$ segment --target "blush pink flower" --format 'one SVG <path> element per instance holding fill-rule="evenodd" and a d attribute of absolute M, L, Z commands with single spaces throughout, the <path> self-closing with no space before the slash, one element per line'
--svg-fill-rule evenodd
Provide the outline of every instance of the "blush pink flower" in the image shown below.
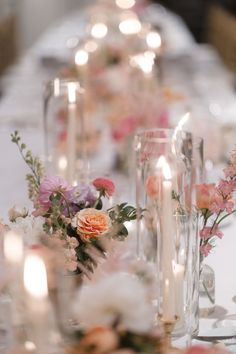
<path fill-rule="evenodd" d="M 72 272 L 76 270 L 78 266 L 77 258 L 76 257 L 76 253 L 74 249 L 66 248 L 65 249 L 64 247 L 63 252 L 65 259 L 65 263 L 64 265 L 66 270 Z"/>
<path fill-rule="evenodd" d="M 207 244 L 200 246 L 200 250 L 201 254 L 205 256 L 206 257 L 208 256 L 213 247 L 211 244 L 207 243 Z"/>
<path fill-rule="evenodd" d="M 113 194 L 115 190 L 115 186 L 113 182 L 109 179 L 103 178 L 96 178 L 92 183 L 95 188 L 104 195 L 111 197 Z"/>
<path fill-rule="evenodd" d="M 211 203 L 209 207 L 209 209 L 212 213 L 216 213 L 217 214 L 225 210 L 229 213 L 231 213 L 233 209 L 234 205 L 234 204 L 233 200 L 224 198 L 222 195 L 217 192 L 216 192 L 212 198 Z"/>
<path fill-rule="evenodd" d="M 46 176 L 42 182 L 39 188 L 39 196 L 38 200 L 40 207 L 47 210 L 49 209 L 51 205 L 50 196 L 54 193 L 60 192 L 64 194 L 68 193 L 69 192 L 74 188 L 68 184 L 67 181 L 62 178 L 58 176 Z"/>
<path fill-rule="evenodd" d="M 111 225 L 111 221 L 109 217 L 105 212 L 92 208 L 88 208 L 82 210 L 78 212 L 72 220 L 72 225 L 75 229 L 76 227 L 77 232 L 84 241 L 88 241 L 92 238 L 96 238 L 105 235 L 109 230 Z"/>
<path fill-rule="evenodd" d="M 231 180 L 229 181 L 225 180 L 221 180 L 217 187 L 217 188 L 224 198 L 228 198 L 234 190 L 235 188 L 235 182 Z"/>
<path fill-rule="evenodd" d="M 226 354 L 229 352 L 222 348 L 214 346 L 206 347 L 198 345 L 194 345 L 190 347 L 183 353 L 186 354 Z"/>
<path fill-rule="evenodd" d="M 150 198 L 157 199 L 160 193 L 160 186 L 161 180 L 160 176 L 154 175 L 153 176 L 149 176 L 146 181 L 145 187 L 146 187 L 147 194 Z"/>
<path fill-rule="evenodd" d="M 236 164 L 231 164 L 223 170 L 224 173 L 226 177 L 230 178 L 234 178 L 232 177 L 236 176 Z"/>
<path fill-rule="evenodd" d="M 217 227 L 219 226 L 214 226 L 213 228 L 211 227 L 205 227 L 200 231 L 200 235 L 201 239 L 204 239 L 205 240 L 211 237 L 216 236 L 220 238 L 220 240 L 223 236 L 223 235 L 222 231 Z"/>
<path fill-rule="evenodd" d="M 209 209 L 211 202 L 212 198 L 216 191 L 215 186 L 214 184 L 198 184 L 200 185 L 195 185 L 196 193 L 196 205 L 198 209 Z"/>

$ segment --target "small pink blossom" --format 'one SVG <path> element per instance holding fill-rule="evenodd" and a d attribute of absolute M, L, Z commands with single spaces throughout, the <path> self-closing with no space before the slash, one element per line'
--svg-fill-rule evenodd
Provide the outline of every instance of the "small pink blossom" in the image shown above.
<path fill-rule="evenodd" d="M 200 246 L 200 250 L 201 254 L 205 256 L 206 257 L 208 256 L 213 247 L 211 244 L 207 243 L 207 244 Z"/>
<path fill-rule="evenodd" d="M 221 194 L 222 194 L 224 198 L 226 198 L 231 195 L 231 194 L 235 188 L 235 182 L 231 180 L 232 181 L 222 180 L 221 180 L 217 187 L 217 188 Z"/>
<path fill-rule="evenodd" d="M 226 354 L 229 352 L 222 348 L 214 346 L 207 347 L 198 345 L 194 345 L 190 347 L 183 353 L 186 354 Z"/>
<path fill-rule="evenodd" d="M 216 236 L 220 238 L 220 240 L 223 236 L 223 235 L 222 231 L 217 227 L 219 226 L 214 226 L 213 228 L 211 227 L 205 227 L 200 231 L 200 235 L 201 239 L 204 239 L 205 240 L 213 236 Z"/>
<path fill-rule="evenodd" d="M 68 243 L 70 248 L 75 249 L 79 244 L 78 240 L 74 237 L 69 237 L 69 235 L 66 239 L 66 240 Z"/>
<path fill-rule="evenodd" d="M 105 195 L 109 197 L 111 197 L 113 194 L 115 190 L 115 186 L 113 182 L 109 179 L 103 178 L 98 178 L 94 180 L 92 184 L 93 184 L 96 189 L 101 192 Z"/>
<path fill-rule="evenodd" d="M 76 256 L 76 253 L 74 249 L 67 248 L 66 250 L 64 247 L 63 251 L 65 259 L 65 266 L 66 270 L 73 272 L 74 271 L 77 269 L 78 264 Z"/>
<path fill-rule="evenodd" d="M 212 199 L 209 209 L 212 213 L 216 213 L 217 214 L 225 210 L 229 213 L 231 213 L 233 209 L 234 205 L 234 204 L 233 200 L 224 198 L 221 194 L 217 193 L 216 192 L 214 196 Z"/>
<path fill-rule="evenodd" d="M 230 178 L 234 178 L 232 177 L 236 176 L 236 164 L 231 164 L 223 170 L 224 173 L 226 177 Z"/>

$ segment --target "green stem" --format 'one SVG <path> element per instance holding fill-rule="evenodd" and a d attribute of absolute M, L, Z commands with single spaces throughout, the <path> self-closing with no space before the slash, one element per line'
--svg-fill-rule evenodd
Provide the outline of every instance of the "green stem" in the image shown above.
<path fill-rule="evenodd" d="M 32 172 L 36 180 L 38 187 L 40 186 L 41 180 L 40 182 L 40 178 L 37 174 L 34 169 L 27 161 L 20 146 L 18 142 L 16 142 L 17 145 L 20 153 L 23 159 Z"/>
<path fill-rule="evenodd" d="M 68 201 L 65 196 L 61 191 L 58 191 L 59 195 L 62 195 L 60 196 L 64 199 L 66 206 L 66 207 L 68 214 L 69 218 L 71 218 L 70 208 L 69 205 Z"/>
<path fill-rule="evenodd" d="M 100 190 L 99 195 L 97 199 L 94 204 L 93 208 L 95 208 L 95 210 L 101 200 L 103 194 Z"/>
<path fill-rule="evenodd" d="M 214 300 L 210 294 L 204 281 L 202 281 L 203 286 L 206 293 L 211 303 L 214 304 Z"/>
<path fill-rule="evenodd" d="M 223 216 L 217 223 L 218 226 L 224 219 L 225 219 L 229 216 L 236 212 L 236 209 L 230 213 Z"/>

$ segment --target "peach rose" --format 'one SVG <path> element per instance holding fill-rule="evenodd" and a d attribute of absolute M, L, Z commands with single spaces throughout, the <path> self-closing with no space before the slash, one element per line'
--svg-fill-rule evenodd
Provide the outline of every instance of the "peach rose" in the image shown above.
<path fill-rule="evenodd" d="M 209 209 L 212 198 L 215 193 L 215 185 L 213 184 L 200 184 L 195 186 L 196 190 L 196 204 L 197 208 L 202 209 Z"/>
<path fill-rule="evenodd" d="M 158 198 L 158 197 L 160 193 L 160 186 L 161 178 L 160 176 L 152 175 L 154 176 L 149 176 L 146 181 L 146 190 L 149 197 L 153 199 Z"/>
<path fill-rule="evenodd" d="M 97 237 L 101 236 L 105 234 L 109 231 L 111 225 L 111 221 L 109 217 L 105 212 L 92 208 L 88 208 L 82 210 L 78 212 L 72 220 L 72 226 L 76 228 L 77 229 L 77 233 L 81 236 L 83 240 L 88 240 L 91 238 Z"/>
<path fill-rule="evenodd" d="M 118 346 L 118 339 L 117 335 L 111 328 L 105 327 L 95 327 L 88 331 L 84 337 L 80 342 L 80 348 L 85 350 L 84 351 L 84 352 L 88 352 L 90 348 L 93 348 L 93 353 L 108 353 L 113 350 L 115 350 Z"/>

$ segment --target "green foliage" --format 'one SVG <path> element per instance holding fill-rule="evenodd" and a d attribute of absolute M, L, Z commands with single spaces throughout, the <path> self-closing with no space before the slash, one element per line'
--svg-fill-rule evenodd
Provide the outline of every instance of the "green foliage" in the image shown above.
<path fill-rule="evenodd" d="M 137 211 L 134 207 L 127 204 L 127 203 L 124 203 L 117 205 L 109 209 L 108 208 L 109 217 L 111 218 L 113 227 L 116 232 L 115 233 L 113 237 L 121 240 L 125 238 L 128 234 L 128 231 L 124 224 L 125 222 L 135 220 L 137 217 Z"/>
<path fill-rule="evenodd" d="M 28 192 L 30 200 L 34 202 L 37 198 L 38 194 L 38 190 L 42 179 L 44 174 L 44 169 L 40 160 L 38 157 L 34 157 L 31 151 L 27 149 L 27 148 L 26 144 L 22 143 L 18 131 L 15 131 L 15 132 L 11 134 L 11 141 L 16 144 L 23 159 L 31 171 L 32 172 L 26 175 L 26 179 L 28 184 Z"/>

